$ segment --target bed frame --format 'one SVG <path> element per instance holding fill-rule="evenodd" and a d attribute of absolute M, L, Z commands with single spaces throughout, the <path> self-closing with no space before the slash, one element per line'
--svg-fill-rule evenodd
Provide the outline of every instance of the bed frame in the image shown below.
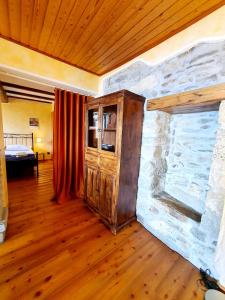
<path fill-rule="evenodd" d="M 18 144 L 24 145 L 30 147 L 34 152 L 34 138 L 33 133 L 25 134 L 24 134 L 4 133 L 4 144 L 5 146 L 9 145 Z M 38 177 L 38 152 L 35 153 L 35 157 L 32 161 L 31 159 L 27 160 L 23 158 L 23 160 L 13 161 L 7 161 L 7 159 L 6 158 L 6 163 L 7 171 L 11 170 L 14 168 L 17 170 L 21 169 L 22 170 L 36 166 L 36 174 Z"/>
<path fill-rule="evenodd" d="M 12 144 L 20 144 L 28 146 L 31 146 L 31 149 L 34 150 L 34 140 L 33 133 L 27 134 L 18 134 L 4 133 L 4 142 L 5 146 Z"/>

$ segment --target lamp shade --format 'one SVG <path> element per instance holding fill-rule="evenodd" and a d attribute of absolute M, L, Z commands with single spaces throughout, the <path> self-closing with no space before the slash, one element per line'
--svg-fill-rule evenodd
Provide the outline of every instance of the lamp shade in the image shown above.
<path fill-rule="evenodd" d="M 37 143 L 41 143 L 42 142 L 42 138 L 38 137 L 37 136 L 36 141 Z"/>

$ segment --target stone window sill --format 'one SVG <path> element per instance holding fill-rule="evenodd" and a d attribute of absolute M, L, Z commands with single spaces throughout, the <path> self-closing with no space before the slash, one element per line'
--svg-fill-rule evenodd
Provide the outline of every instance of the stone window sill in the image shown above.
<path fill-rule="evenodd" d="M 171 209 L 178 211 L 181 214 L 199 223 L 201 222 L 202 213 L 201 215 L 200 213 L 189 206 L 186 205 L 180 201 L 176 199 L 164 191 L 159 194 L 154 196 L 157 200 L 158 200 L 164 205 L 165 205 Z"/>

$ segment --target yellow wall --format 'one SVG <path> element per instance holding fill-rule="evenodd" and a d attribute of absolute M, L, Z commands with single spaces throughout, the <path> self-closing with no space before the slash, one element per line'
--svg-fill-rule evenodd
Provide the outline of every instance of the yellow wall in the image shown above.
<path fill-rule="evenodd" d="M 35 151 L 42 152 L 52 152 L 52 104 L 42 103 L 38 102 L 15 99 L 9 99 L 9 103 L 2 103 L 3 127 L 5 133 L 34 133 Z M 34 117 L 39 119 L 39 126 L 36 130 L 34 127 L 29 127 L 29 117 Z M 43 138 L 41 143 L 37 143 L 36 140 L 37 137 Z"/>
<path fill-rule="evenodd" d="M 74 67 L 29 49 L 6 40 L 0 38 L 0 68 L 1 64 L 8 67 L 14 68 L 20 71 L 29 72 L 35 75 L 44 77 L 50 79 L 59 81 L 66 84 L 72 85 L 75 87 L 94 92 L 96 93 L 98 90 L 99 80 L 98 76 Z"/>
<path fill-rule="evenodd" d="M 2 94 L 0 90 L 0 212 L 2 207 L 8 207 L 8 192 L 7 188 L 6 171 L 5 159 L 4 150 L 3 132 L 2 123 L 2 97 L 3 99 Z M 1 233 L 0 235 L 0 243 L 1 241 Z M 0 217 L 1 219 L 1 215 Z"/>
<path fill-rule="evenodd" d="M 101 83 L 104 78 L 126 67 L 135 61 L 142 60 L 147 62 L 151 64 L 156 64 L 170 57 L 175 55 L 184 50 L 184 49 L 201 41 L 205 41 L 209 40 L 225 38 L 225 6 L 222 7 L 201 20 L 184 30 L 170 38 L 153 48 L 132 60 L 118 68 L 106 74 L 101 77 Z M 101 84 L 100 87 L 101 90 Z"/>

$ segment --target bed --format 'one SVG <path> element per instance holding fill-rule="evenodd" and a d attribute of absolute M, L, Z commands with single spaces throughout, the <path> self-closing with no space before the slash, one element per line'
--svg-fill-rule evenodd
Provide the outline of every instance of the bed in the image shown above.
<path fill-rule="evenodd" d="M 34 153 L 33 148 L 34 150 L 34 144 L 33 133 L 29 134 L 18 134 L 4 133 L 5 155 L 6 161 L 7 177 L 13 177 L 18 176 L 29 173 L 34 173 L 36 167 L 36 174 L 38 177 L 38 153 Z"/>

